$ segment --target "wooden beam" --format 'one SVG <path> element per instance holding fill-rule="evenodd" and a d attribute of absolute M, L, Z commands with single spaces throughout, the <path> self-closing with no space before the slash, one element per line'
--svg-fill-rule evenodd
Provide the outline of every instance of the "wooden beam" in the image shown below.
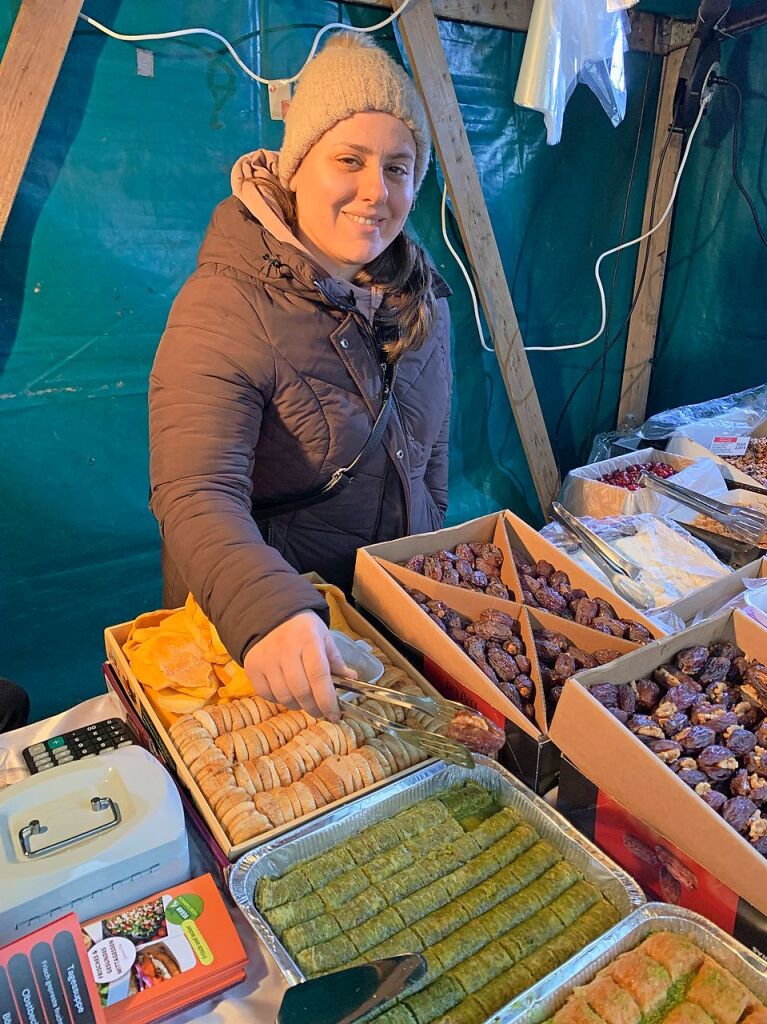
<path fill-rule="evenodd" d="M 527 32 L 534 0 L 433 0 L 432 5 L 434 13 L 438 18 L 516 31 Z M 631 32 L 628 37 L 629 48 L 641 52 L 668 52 L 672 19 L 642 11 L 630 10 Z M 393 7 L 393 0 L 351 0 L 356 3 L 388 10 Z M 656 22 L 660 25 L 656 32 Z"/>
<path fill-rule="evenodd" d="M 498 362 L 541 507 L 545 514 L 558 490 L 559 478 L 536 390 L 524 349 L 516 315 L 459 107 L 430 0 L 411 0 L 399 23 L 413 73 L 425 103 L 437 152 L 453 203 L 461 234 L 494 343 Z"/>
<path fill-rule="evenodd" d="M 636 425 L 644 421 L 667 261 L 667 254 L 672 217 L 668 217 L 664 225 L 640 246 L 634 288 L 638 287 L 648 245 L 649 254 L 645 280 L 636 306 L 630 319 L 617 424 L 625 424 L 628 416 Z M 651 227 L 652 194 L 663 147 L 667 140 L 669 127 L 672 121 L 674 93 L 685 50 L 679 48 L 664 58 L 642 227 L 642 235 Z M 682 134 L 675 133 L 671 139 L 659 180 L 653 218 L 656 222 L 669 202 L 680 160 L 682 145 Z"/>
<path fill-rule="evenodd" d="M 0 67 L 0 228 L 0 237 L 3 232 L 54 86 L 82 4 L 82 0 L 22 0 Z"/>

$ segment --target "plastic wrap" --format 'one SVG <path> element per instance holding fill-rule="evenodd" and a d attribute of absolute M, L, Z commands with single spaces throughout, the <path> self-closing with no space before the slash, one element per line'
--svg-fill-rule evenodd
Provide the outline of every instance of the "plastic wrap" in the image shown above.
<path fill-rule="evenodd" d="M 623 55 L 627 47 L 628 20 L 624 11 L 615 8 L 631 6 L 634 1 L 617 3 L 601 0 L 595 5 L 584 0 L 535 0 L 514 99 L 518 105 L 540 111 L 544 116 L 549 146 L 560 142 L 565 107 L 579 80 L 591 88 L 615 127 L 624 119 L 626 107 L 626 86 Z"/>
<path fill-rule="evenodd" d="M 600 477 L 628 466 L 656 462 L 666 462 L 676 469 L 673 481 L 698 493 L 713 497 L 723 497 L 727 491 L 726 483 L 716 463 L 710 458 L 701 458 L 694 461 L 682 456 L 645 448 L 638 451 L 575 469 L 568 474 L 561 489 L 559 502 L 576 516 L 592 516 L 600 519 L 610 516 L 628 516 L 648 513 L 671 517 L 679 522 L 692 523 L 698 514 L 667 497 L 645 489 L 633 491 L 602 482 Z"/>
<path fill-rule="evenodd" d="M 589 458 L 589 463 L 601 461 L 609 457 L 612 444 L 619 440 L 626 442 L 658 441 L 689 432 L 688 428 L 701 428 L 706 424 L 728 433 L 728 425 L 737 425 L 742 434 L 753 434 L 759 427 L 767 422 L 767 383 L 747 390 L 693 405 L 685 405 L 656 414 L 636 429 L 600 434 L 595 438 Z"/>
<path fill-rule="evenodd" d="M 714 610 L 704 609 L 697 613 L 689 625 L 696 625 L 715 614 L 740 609 L 767 629 L 767 578 L 743 579 L 743 590 Z"/>
<path fill-rule="evenodd" d="M 583 522 L 622 555 L 640 564 L 644 571 L 642 580 L 651 590 L 655 598 L 656 609 L 665 607 L 731 572 L 704 543 L 692 537 L 671 519 L 650 514 L 641 514 L 636 516 L 599 519 L 583 517 Z M 600 582 L 609 585 L 606 577 L 583 550 L 573 544 L 571 537 L 556 523 L 551 523 L 540 532 L 547 540 L 566 550 L 569 555 Z M 650 612 L 650 617 L 666 628 L 666 619 Z M 668 623 L 673 631 L 684 626 L 672 618 Z"/>

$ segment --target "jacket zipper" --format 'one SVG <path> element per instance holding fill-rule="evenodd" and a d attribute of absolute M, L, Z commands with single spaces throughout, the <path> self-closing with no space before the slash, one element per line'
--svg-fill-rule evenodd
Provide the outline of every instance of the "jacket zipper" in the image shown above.
<path fill-rule="evenodd" d="M 328 293 L 316 278 L 313 283 L 322 296 L 333 306 L 343 312 L 351 314 L 367 336 L 372 346 L 374 356 L 378 362 L 378 348 L 374 332 L 370 323 L 353 305 L 344 303 Z M 402 469 L 400 460 L 389 460 L 394 462 L 402 485 L 405 498 L 405 535 L 409 534 L 411 519 L 411 505 L 410 482 Z M 382 402 L 385 402 L 388 394 L 386 376 L 386 363 L 379 363 L 381 371 L 382 391 Z M 393 396 L 395 409 L 403 435 L 408 436 L 397 398 L 395 392 Z M 382 484 L 382 503 L 386 480 L 385 474 Z"/>

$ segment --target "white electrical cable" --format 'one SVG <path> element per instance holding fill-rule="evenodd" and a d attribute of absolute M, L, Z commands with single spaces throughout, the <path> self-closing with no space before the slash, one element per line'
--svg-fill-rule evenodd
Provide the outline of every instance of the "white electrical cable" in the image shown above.
<path fill-rule="evenodd" d="M 553 352 L 583 348 L 595 342 L 604 332 L 606 324 L 606 297 L 599 271 L 602 261 L 608 256 L 634 245 L 639 244 L 660 228 L 672 210 L 685 166 L 691 149 L 692 143 L 710 98 L 710 94 L 702 102 L 695 122 L 691 130 L 683 156 L 681 160 L 669 202 L 658 222 L 641 236 L 603 252 L 596 261 L 594 272 L 600 296 L 602 315 L 600 328 L 594 336 L 583 342 L 558 346 L 537 346 L 525 347 L 525 352 Z"/>
<path fill-rule="evenodd" d="M 446 219 L 447 197 L 447 188 L 446 184 L 443 188 L 441 207 L 441 225 L 443 237 L 447 247 L 460 268 L 467 283 L 471 298 L 478 332 L 482 348 L 489 352 L 495 352 L 493 348 L 486 343 L 484 336 L 475 289 L 470 275 L 448 237 Z"/>
<path fill-rule="evenodd" d="M 223 36 L 211 29 L 196 27 L 152 34 L 134 34 L 128 35 L 115 32 L 84 13 L 77 15 L 85 22 L 114 39 L 131 42 L 137 42 L 175 38 L 198 34 L 207 35 L 221 42 L 241 69 L 252 79 L 261 84 L 267 86 L 274 84 L 291 84 L 297 80 L 314 56 L 323 35 L 334 29 L 366 33 L 371 33 L 379 30 L 394 22 L 403 12 L 412 0 L 405 1 L 385 19 L 373 25 L 365 27 L 353 26 L 338 22 L 330 23 L 322 27 L 316 34 L 308 56 L 299 71 L 289 78 L 271 79 L 263 78 L 250 69 L 240 58 L 230 42 Z"/>

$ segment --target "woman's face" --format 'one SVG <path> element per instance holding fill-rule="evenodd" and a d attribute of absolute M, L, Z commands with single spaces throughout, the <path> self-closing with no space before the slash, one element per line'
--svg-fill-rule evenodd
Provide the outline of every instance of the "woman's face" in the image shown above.
<path fill-rule="evenodd" d="M 412 206 L 416 149 L 412 132 L 401 120 L 387 113 L 364 112 L 343 120 L 327 131 L 305 156 L 290 183 L 291 190 L 295 191 L 299 239 L 327 268 L 346 280 L 351 280 L 358 271 L 385 250 L 401 231 Z"/>

